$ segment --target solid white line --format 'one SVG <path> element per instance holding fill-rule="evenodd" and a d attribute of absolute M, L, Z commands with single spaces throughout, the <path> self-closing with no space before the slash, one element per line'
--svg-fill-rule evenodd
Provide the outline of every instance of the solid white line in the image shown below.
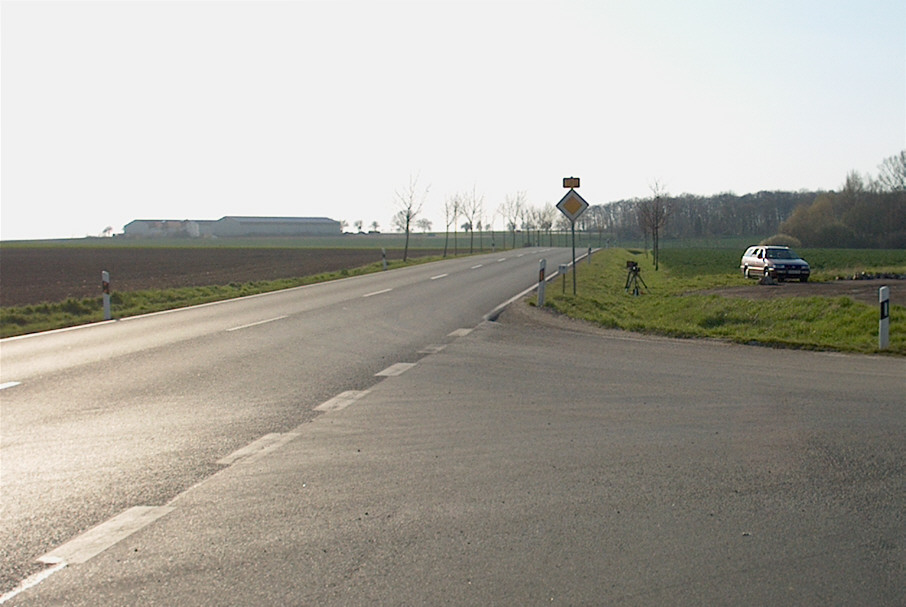
<path fill-rule="evenodd" d="M 287 315 L 277 317 L 273 318 L 252 323 L 227 329 L 226 331 L 230 332 L 252 327 L 268 323 L 287 318 Z"/>
<path fill-rule="evenodd" d="M 77 537 L 39 558 L 37 561 L 48 564 L 76 564 L 83 563 L 175 509 L 169 506 L 135 506 Z"/>
<path fill-rule="evenodd" d="M 393 290 L 392 288 L 389 288 L 385 289 L 369 293 L 362 296 L 364 298 L 366 298 L 385 293 L 389 292 Z"/>
<path fill-rule="evenodd" d="M 416 363 L 397 363 L 375 374 L 375 376 L 389 377 L 398 376 L 415 366 L 416 366 Z"/>
<path fill-rule="evenodd" d="M 369 390 L 361 391 L 350 390 L 345 391 L 317 406 L 314 410 L 326 412 L 331 411 L 338 411 L 345 408 L 366 395 Z"/>
<path fill-rule="evenodd" d="M 53 566 L 36 573 L 23 580 L 16 588 L 0 596 L 0 604 L 4 603 L 19 594 L 39 584 L 52 575 L 66 567 L 66 563 L 61 561 L 53 564 Z"/>
<path fill-rule="evenodd" d="M 19 383 L 21 382 L 12 381 L 10 382 L 6 382 L 2 384 L 0 384 L 0 390 L 14 387 L 21 384 Z"/>
<path fill-rule="evenodd" d="M 435 280 L 443 278 L 448 276 L 447 272 L 443 274 L 437 275 L 430 278 L 430 280 Z"/>

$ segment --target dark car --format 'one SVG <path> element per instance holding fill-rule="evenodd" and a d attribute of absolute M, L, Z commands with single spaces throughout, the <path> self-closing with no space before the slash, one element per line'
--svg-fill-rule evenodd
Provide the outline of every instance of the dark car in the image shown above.
<path fill-rule="evenodd" d="M 779 281 L 791 279 L 797 279 L 805 283 L 810 275 L 810 268 L 808 263 L 799 257 L 790 248 L 783 246 L 759 245 L 749 247 L 742 257 L 740 267 L 744 275 L 748 278 L 757 278 L 768 276 Z"/>

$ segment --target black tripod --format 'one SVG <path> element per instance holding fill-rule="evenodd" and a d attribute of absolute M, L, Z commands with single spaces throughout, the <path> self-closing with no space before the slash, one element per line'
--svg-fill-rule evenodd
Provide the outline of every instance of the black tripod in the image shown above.
<path fill-rule="evenodd" d="M 625 286 L 625 289 L 628 294 L 631 288 L 633 296 L 639 296 L 640 292 L 639 285 L 639 281 L 646 290 L 648 289 L 647 285 L 642 278 L 640 274 L 640 269 L 637 263 L 632 261 L 627 261 L 627 278 Z"/>

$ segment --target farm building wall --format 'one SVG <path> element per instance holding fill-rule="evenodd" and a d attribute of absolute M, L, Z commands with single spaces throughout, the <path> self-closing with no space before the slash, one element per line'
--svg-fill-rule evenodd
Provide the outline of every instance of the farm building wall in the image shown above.
<path fill-rule="evenodd" d="M 212 236 L 217 237 L 317 235 L 341 235 L 340 222 L 326 218 L 260 217 L 227 216 L 215 221 L 207 220 L 135 220 L 124 226 L 124 235 L 136 237 L 191 237 Z"/>
<path fill-rule="evenodd" d="M 252 236 L 256 235 L 267 236 L 298 235 L 339 235 L 341 231 L 339 222 L 326 218 L 249 217 L 228 216 L 219 220 L 214 227 L 214 234 L 218 236 Z"/>
<path fill-rule="evenodd" d="M 189 220 L 135 220 L 124 226 L 124 234 L 127 236 L 144 237 L 199 237 L 202 233 L 202 228 L 201 224 L 212 223 Z"/>

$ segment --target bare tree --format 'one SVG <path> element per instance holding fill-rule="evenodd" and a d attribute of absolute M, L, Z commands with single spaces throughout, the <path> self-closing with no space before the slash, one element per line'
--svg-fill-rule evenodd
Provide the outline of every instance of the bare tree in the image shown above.
<path fill-rule="evenodd" d="M 906 190 L 906 150 L 902 150 L 899 154 L 886 158 L 879 167 L 879 175 L 875 182 L 878 189 L 882 191 L 899 192 Z"/>
<path fill-rule="evenodd" d="M 347 220 L 341 220 L 339 221 L 341 232 L 344 232 L 349 225 Z"/>
<path fill-rule="evenodd" d="M 355 220 L 354 222 L 354 226 L 356 230 L 358 233 L 362 233 L 364 224 L 363 220 L 359 219 L 361 220 Z"/>
<path fill-rule="evenodd" d="M 519 226 L 519 222 L 525 202 L 525 192 L 519 191 L 512 195 L 508 194 L 504 202 L 500 207 L 500 212 L 505 222 L 505 228 L 511 232 L 512 236 L 512 248 L 515 248 L 516 231 Z"/>
<path fill-rule="evenodd" d="M 426 186 L 423 191 L 419 192 L 418 183 L 418 176 L 413 177 L 410 175 L 409 185 L 407 189 L 395 193 L 399 210 L 394 220 L 399 227 L 405 231 L 405 241 L 403 259 L 404 263 L 407 259 L 410 233 L 414 221 L 420 213 L 428 193 L 429 187 Z"/>
<path fill-rule="evenodd" d="M 536 210 L 536 219 L 539 232 L 546 232 L 549 240 L 549 246 L 553 246 L 553 233 L 552 229 L 556 219 L 557 211 L 555 207 L 548 203 Z"/>
<path fill-rule="evenodd" d="M 454 255 L 457 253 L 456 248 L 456 222 L 460 213 L 460 203 L 458 194 L 447 198 L 444 208 L 445 214 L 445 240 L 443 257 L 447 257 L 450 228 L 452 225 L 454 232 Z"/>
<path fill-rule="evenodd" d="M 371 228 L 373 232 L 377 233 L 379 230 L 379 224 L 375 219 L 370 225 Z"/>
<path fill-rule="evenodd" d="M 660 232 L 665 226 L 670 209 L 669 200 L 664 186 L 656 180 L 650 187 L 652 194 L 651 198 L 640 201 L 638 209 L 640 225 L 645 233 L 646 237 L 650 234 L 652 238 L 652 246 L 655 270 L 659 270 L 659 244 Z"/>
<path fill-rule="evenodd" d="M 480 220 L 481 215 L 483 211 L 483 203 L 484 199 L 483 195 L 479 196 L 473 186 L 472 192 L 463 196 L 463 214 L 467 220 L 468 227 L 470 234 L 470 254 L 474 252 L 474 230 Z"/>
<path fill-rule="evenodd" d="M 433 223 L 426 218 L 421 218 L 415 221 L 415 226 L 421 230 L 425 235 L 431 230 Z"/>

